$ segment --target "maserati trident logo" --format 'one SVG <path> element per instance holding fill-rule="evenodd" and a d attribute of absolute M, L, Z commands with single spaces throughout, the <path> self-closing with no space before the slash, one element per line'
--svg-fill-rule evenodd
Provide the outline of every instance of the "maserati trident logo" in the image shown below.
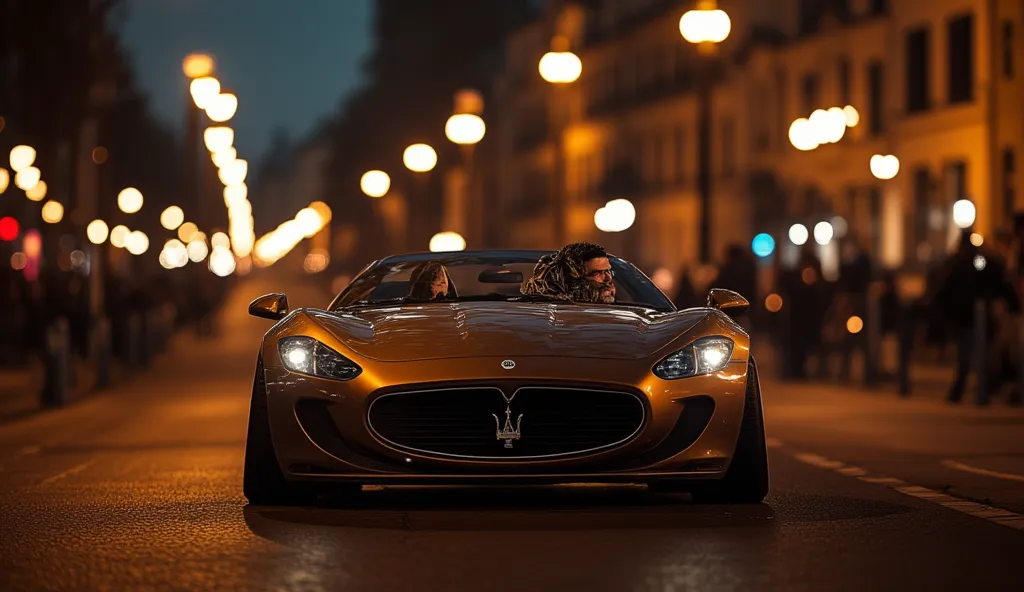
<path fill-rule="evenodd" d="M 512 398 L 505 396 L 503 392 L 502 395 L 506 403 L 505 418 L 504 426 L 501 425 L 499 417 L 495 414 L 492 414 L 496 425 L 496 440 L 505 440 L 504 448 L 509 449 L 513 448 L 512 441 L 520 439 L 521 432 L 520 425 L 524 414 L 519 414 L 514 428 L 512 427 L 510 406 Z"/>
<path fill-rule="evenodd" d="M 516 366 L 515 361 L 511 360 L 504 360 L 501 364 L 502 368 L 507 370 L 511 370 Z"/>

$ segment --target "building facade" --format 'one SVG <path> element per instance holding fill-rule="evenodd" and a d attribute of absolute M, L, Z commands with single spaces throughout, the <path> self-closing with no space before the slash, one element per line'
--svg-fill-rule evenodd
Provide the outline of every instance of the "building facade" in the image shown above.
<path fill-rule="evenodd" d="M 508 40 L 505 69 L 497 84 L 500 107 L 496 151 L 501 190 L 496 196 L 505 225 L 505 246 L 546 247 L 556 244 L 558 226 L 551 219 L 564 211 L 563 239 L 593 239 L 649 268 L 693 263 L 700 257 L 699 122 L 707 120 L 711 256 L 717 259 L 728 244 L 748 245 L 756 233 L 769 232 L 786 256 L 789 226 L 835 220 L 887 267 L 924 266 L 946 252 L 955 233 L 951 205 L 960 198 L 972 199 L 977 209 L 976 231 L 985 236 L 1009 222 L 1013 212 L 1024 207 L 1018 172 L 1024 141 L 1022 74 L 1024 63 L 1024 0 L 936 0 L 928 2 L 897 2 L 890 0 L 720 0 L 719 6 L 731 16 L 732 32 L 712 56 L 699 51 L 680 36 L 679 19 L 694 3 L 675 0 L 608 0 L 579 4 L 551 2 L 544 18 L 514 33 Z M 789 139 L 791 122 L 815 110 L 853 105 L 861 120 L 837 142 L 802 152 Z M 576 82 L 555 87 L 540 78 L 537 65 L 555 37 L 567 38 L 584 67 Z M 628 198 L 636 208 L 636 222 L 625 232 L 600 232 L 594 224 L 594 211 L 613 198 Z M 869 164 L 874 154 L 896 155 L 901 165 L 895 178 L 882 181 L 873 175 Z"/>

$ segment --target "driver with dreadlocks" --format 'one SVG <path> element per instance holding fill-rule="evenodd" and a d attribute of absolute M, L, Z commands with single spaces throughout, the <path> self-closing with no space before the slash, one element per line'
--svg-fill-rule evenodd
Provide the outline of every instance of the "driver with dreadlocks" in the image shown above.
<path fill-rule="evenodd" d="M 576 242 L 565 246 L 557 252 L 541 257 L 534 269 L 532 276 L 523 288 L 524 295 L 544 296 L 582 303 L 614 303 L 616 291 L 614 281 L 614 274 L 607 254 L 603 247 L 592 243 Z"/>

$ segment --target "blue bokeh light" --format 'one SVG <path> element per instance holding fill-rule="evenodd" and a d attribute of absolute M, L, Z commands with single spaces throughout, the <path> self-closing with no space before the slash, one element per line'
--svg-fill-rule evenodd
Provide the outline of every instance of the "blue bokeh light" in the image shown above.
<path fill-rule="evenodd" d="M 760 233 L 753 238 L 751 245 L 752 249 L 755 255 L 759 257 L 768 257 L 775 251 L 775 242 L 772 236 L 766 233 Z"/>

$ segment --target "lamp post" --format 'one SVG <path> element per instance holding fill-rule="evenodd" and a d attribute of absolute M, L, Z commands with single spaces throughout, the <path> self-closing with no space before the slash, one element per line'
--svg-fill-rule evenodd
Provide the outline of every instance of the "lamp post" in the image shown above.
<path fill-rule="evenodd" d="M 200 144 L 203 140 L 202 124 L 203 112 L 221 92 L 221 84 L 214 76 L 214 59 L 207 54 L 195 53 L 185 57 L 182 64 L 182 70 L 189 82 L 190 100 L 186 101 L 185 134 L 185 166 L 184 175 L 187 191 L 185 198 L 194 210 L 199 222 L 205 224 L 203 192 L 204 186 L 200 172 Z"/>
<path fill-rule="evenodd" d="M 701 206 L 700 229 L 700 254 L 702 262 L 709 263 L 711 246 L 710 236 L 711 228 L 711 167 L 710 148 L 711 90 L 712 82 L 707 64 L 701 63 L 698 67 L 698 188 Z M 697 45 L 699 53 L 712 58 L 717 52 L 717 45 L 727 38 L 731 30 L 731 21 L 725 12 L 717 8 L 717 0 L 698 0 L 696 9 L 687 12 L 680 18 L 680 33 L 687 42 Z"/>
<path fill-rule="evenodd" d="M 579 57 L 569 50 L 569 42 L 567 38 L 559 36 L 552 39 L 551 50 L 542 57 L 537 67 L 542 78 L 554 87 L 554 115 L 549 117 L 550 143 L 552 147 L 553 164 L 551 178 L 554 230 L 553 234 L 555 245 L 559 246 L 565 243 L 565 197 L 563 135 L 568 122 L 560 111 L 562 106 L 566 104 L 564 89 L 579 78 L 582 73 L 582 63 Z"/>
<path fill-rule="evenodd" d="M 455 94 L 455 104 L 453 114 L 446 122 L 445 133 L 448 140 L 460 146 L 464 162 L 463 174 L 464 180 L 462 186 L 464 190 L 457 195 L 446 195 L 445 214 L 451 218 L 443 224 L 447 227 L 460 229 L 465 236 L 479 241 L 479 217 L 476 213 L 482 211 L 482 205 L 476 201 L 474 161 L 475 147 L 485 136 L 486 126 L 480 115 L 483 110 L 483 100 L 480 94 L 473 90 L 463 90 Z M 466 217 L 467 210 L 474 213 Z"/>

